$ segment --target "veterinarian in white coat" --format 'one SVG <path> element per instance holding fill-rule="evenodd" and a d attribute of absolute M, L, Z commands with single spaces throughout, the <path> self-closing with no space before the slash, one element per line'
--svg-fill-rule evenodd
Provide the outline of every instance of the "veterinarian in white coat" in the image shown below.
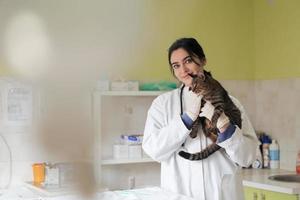
<path fill-rule="evenodd" d="M 161 187 L 165 189 L 192 197 L 201 200 L 244 200 L 242 182 L 238 174 L 240 167 L 247 167 L 254 161 L 256 149 L 259 144 L 253 128 L 241 104 L 234 97 L 232 100 L 240 110 L 242 114 L 242 130 L 230 123 L 228 118 L 224 113 L 219 117 L 217 125 L 219 132 L 217 143 L 222 149 L 214 153 L 204 160 L 196 161 L 192 161 L 185 159 L 178 155 L 179 151 L 183 150 L 190 153 L 198 152 L 206 148 L 211 142 L 203 133 L 200 127 L 196 138 L 192 139 L 189 135 L 191 131 L 191 123 L 199 116 L 211 119 L 214 108 L 208 101 L 200 111 L 202 97 L 195 94 L 188 89 L 192 82 L 192 77 L 188 74 L 201 74 L 206 63 L 206 59 L 202 48 L 196 40 L 192 38 L 182 38 L 175 41 L 169 49 L 169 64 L 174 76 L 182 83 L 181 87 L 161 95 L 154 100 L 148 112 L 144 135 L 143 148 L 146 153 L 155 160 L 161 162 Z"/>

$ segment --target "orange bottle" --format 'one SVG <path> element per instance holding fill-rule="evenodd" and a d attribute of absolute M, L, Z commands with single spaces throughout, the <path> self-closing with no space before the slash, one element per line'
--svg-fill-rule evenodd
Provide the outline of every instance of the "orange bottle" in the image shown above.
<path fill-rule="evenodd" d="M 38 186 L 45 181 L 45 163 L 36 163 L 32 165 L 33 173 L 33 184 Z"/>

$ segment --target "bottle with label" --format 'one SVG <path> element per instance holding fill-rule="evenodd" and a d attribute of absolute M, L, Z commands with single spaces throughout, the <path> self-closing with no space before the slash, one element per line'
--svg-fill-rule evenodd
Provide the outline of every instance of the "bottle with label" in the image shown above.
<path fill-rule="evenodd" d="M 269 143 L 263 143 L 262 147 L 263 151 L 263 168 L 267 168 L 271 167 L 268 165 L 270 165 L 269 154 Z"/>
<path fill-rule="evenodd" d="M 271 141 L 268 135 L 264 135 L 262 139 L 262 147 L 263 163 L 263 168 L 270 168 L 270 157 L 269 146 L 271 142 Z"/>
<path fill-rule="evenodd" d="M 297 155 L 296 168 L 296 173 L 300 175 L 300 150 L 299 150 Z"/>
<path fill-rule="evenodd" d="M 270 155 L 270 168 L 273 169 L 279 169 L 279 146 L 276 140 L 273 139 L 272 142 L 269 147 Z"/>

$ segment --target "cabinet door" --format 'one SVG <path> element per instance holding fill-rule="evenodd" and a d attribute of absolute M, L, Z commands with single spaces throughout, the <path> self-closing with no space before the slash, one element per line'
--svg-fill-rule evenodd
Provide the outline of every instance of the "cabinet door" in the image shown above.
<path fill-rule="evenodd" d="M 299 200 L 299 195 L 294 195 L 282 193 L 270 191 L 258 189 L 257 188 L 245 187 L 244 188 L 245 200 Z"/>
<path fill-rule="evenodd" d="M 262 190 L 262 196 L 261 200 L 298 200 L 298 195 L 287 194 L 283 193 L 275 192 L 270 191 Z"/>
<path fill-rule="evenodd" d="M 248 187 L 244 187 L 244 192 L 245 200 L 261 200 L 259 199 L 260 197 L 261 190 L 254 188 Z"/>

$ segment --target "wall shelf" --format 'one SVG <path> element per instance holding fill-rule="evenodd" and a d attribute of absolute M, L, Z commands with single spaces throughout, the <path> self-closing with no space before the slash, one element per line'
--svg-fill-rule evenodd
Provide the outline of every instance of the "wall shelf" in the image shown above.
<path fill-rule="evenodd" d="M 155 162 L 157 162 L 150 158 L 139 158 L 137 159 L 106 159 L 101 161 L 101 164 L 104 165 L 110 165 L 123 164 L 140 163 Z"/>
<path fill-rule="evenodd" d="M 123 133 L 143 134 L 148 110 L 152 102 L 157 96 L 168 91 L 106 91 L 94 90 L 93 94 L 92 107 L 94 126 L 94 143 L 95 141 L 94 150 L 94 162 L 95 166 L 94 167 L 97 183 L 101 185 L 106 185 L 108 189 L 121 188 L 128 188 L 128 177 L 135 177 L 138 181 L 136 186 L 138 187 L 144 185 L 159 185 L 160 177 L 160 163 L 155 161 L 148 157 L 120 159 L 113 159 L 113 145 L 120 136 Z"/>
<path fill-rule="evenodd" d="M 103 96 L 157 96 L 166 92 L 167 91 L 103 91 L 95 90 L 96 93 L 98 93 Z"/>

